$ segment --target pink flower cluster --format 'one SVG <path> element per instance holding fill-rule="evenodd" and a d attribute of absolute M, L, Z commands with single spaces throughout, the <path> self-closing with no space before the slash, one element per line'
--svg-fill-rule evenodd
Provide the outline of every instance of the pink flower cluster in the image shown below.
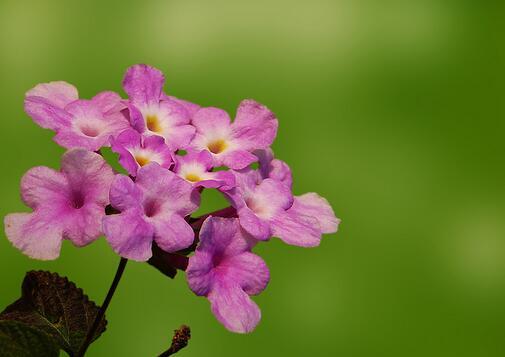
<path fill-rule="evenodd" d="M 245 100 L 240 103 L 233 122 L 225 111 L 214 107 L 202 108 L 195 104 L 166 95 L 163 91 L 164 77 L 160 70 L 146 65 L 134 65 L 127 70 L 122 85 L 129 98 L 124 100 L 114 92 L 101 92 L 90 100 L 80 99 L 75 87 L 65 82 L 52 82 L 38 85 L 26 93 L 25 110 L 37 124 L 55 132 L 54 141 L 69 150 L 63 155 L 59 171 L 44 167 L 33 167 L 21 179 L 21 198 L 33 211 L 29 213 L 13 213 L 5 217 L 5 232 L 13 245 L 32 258 L 45 260 L 56 259 L 60 253 L 62 240 L 67 239 L 77 246 L 84 246 L 104 235 L 114 251 L 122 257 L 138 261 L 147 261 L 152 257 L 154 245 L 169 253 L 181 253 L 189 247 L 195 248 L 186 270 L 189 287 L 195 294 L 207 297 L 216 318 L 229 330 L 242 333 L 252 331 L 260 320 L 260 310 L 250 297 L 263 291 L 269 280 L 269 271 L 264 261 L 251 250 L 258 243 L 276 236 L 288 244 L 306 247 L 319 246 L 322 234 L 336 232 L 339 222 L 327 201 L 313 192 L 295 197 L 292 192 L 292 175 L 287 164 L 275 158 L 270 147 L 276 137 L 278 122 L 274 114 L 265 106 L 253 100 Z M 232 206 L 219 214 L 211 214 L 198 220 L 190 217 L 199 207 L 201 191 L 206 188 L 218 189 Z M 129 175 L 117 174 L 103 158 L 99 150 L 107 146 L 119 155 L 119 162 Z M 257 170 L 251 167 L 254 162 L 259 162 Z"/>

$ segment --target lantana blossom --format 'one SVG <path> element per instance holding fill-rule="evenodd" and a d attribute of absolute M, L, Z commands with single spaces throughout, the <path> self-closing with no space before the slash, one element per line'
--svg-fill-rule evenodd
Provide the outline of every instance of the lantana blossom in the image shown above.
<path fill-rule="evenodd" d="M 63 154 L 60 172 L 44 166 L 35 167 L 29 170 L 23 177 L 21 181 L 21 196 L 26 205 L 33 209 L 33 213 L 13 213 L 6 216 L 4 221 L 7 238 L 11 241 L 13 245 L 32 258 L 44 260 L 56 259 L 59 255 L 63 238 L 67 239 L 77 246 L 85 246 L 99 237 L 102 233 L 102 219 L 105 215 L 104 207 L 109 203 L 108 195 L 110 186 L 114 176 L 112 169 L 99 154 L 79 149 L 75 149 Z"/>
<path fill-rule="evenodd" d="M 274 175 L 282 179 L 269 178 L 269 170 L 254 170 L 250 168 L 235 172 L 237 187 L 225 193 L 232 205 L 236 208 L 242 227 L 257 240 L 267 240 L 273 236 L 278 237 L 286 243 L 304 247 L 311 247 L 319 245 L 323 233 L 336 233 L 339 222 L 329 204 L 325 199 L 314 193 L 298 197 L 294 197 L 291 191 L 291 174 L 285 170 L 289 167 L 282 165 L 272 166 Z M 282 169 L 282 175 L 278 172 Z"/>
<path fill-rule="evenodd" d="M 140 64 L 132 66 L 128 69 L 123 80 L 123 87 L 129 98 L 129 108 L 131 125 L 140 133 L 147 136 L 156 135 L 163 137 L 172 151 L 185 148 L 195 135 L 195 128 L 190 124 L 191 116 L 186 108 L 190 107 L 189 102 L 185 104 L 178 100 L 173 99 L 163 93 L 164 77 L 163 73 L 156 68 Z"/>
<path fill-rule="evenodd" d="M 163 137 L 155 136 L 144 137 L 136 131 L 132 129 L 127 129 L 115 138 L 111 139 L 111 150 L 119 154 L 119 161 L 123 168 L 125 168 L 130 175 L 135 176 L 139 168 L 146 165 L 151 162 L 157 162 L 161 167 L 169 169 L 173 163 L 173 154 L 169 147 L 165 145 L 165 141 Z"/>
<path fill-rule="evenodd" d="M 304 247 L 319 246 L 323 234 L 336 232 L 340 223 L 328 201 L 312 191 L 298 196 L 293 194 L 293 175 L 287 163 L 275 157 L 271 147 L 277 134 L 278 120 L 269 108 L 251 99 L 244 100 L 239 104 L 234 121 L 223 109 L 201 106 L 163 92 L 165 77 L 160 70 L 142 63 L 128 68 L 123 79 L 123 87 L 129 98 L 123 99 L 114 92 L 101 92 L 89 100 L 80 99 L 76 88 L 65 82 L 50 82 L 37 85 L 26 93 L 25 110 L 39 126 L 57 132 L 53 140 L 69 150 L 63 155 L 60 172 L 44 167 L 35 167 L 28 171 L 21 180 L 21 195 L 24 202 L 32 209 L 32 213 L 11 213 L 4 218 L 5 231 L 12 244 L 30 257 L 44 260 L 58 258 L 63 240 L 67 239 L 77 246 L 87 245 L 103 234 L 113 250 L 125 260 L 147 261 L 172 278 L 178 270 L 186 270 L 189 287 L 197 295 L 206 297 L 210 302 L 213 315 L 231 332 L 250 333 L 260 321 L 261 312 L 250 296 L 258 294 L 266 288 L 270 277 L 269 270 L 264 261 L 252 252 L 254 246 L 275 236 L 288 244 Z M 198 217 L 192 216 L 199 206 L 204 189 L 217 189 L 230 202 L 230 206 Z M 105 162 L 106 152 L 99 149 L 109 146 L 119 156 L 119 163 L 129 175 L 118 174 Z"/>
<path fill-rule="evenodd" d="M 265 106 L 253 100 L 248 99 L 241 102 L 237 110 L 237 114 L 233 123 L 226 111 L 214 107 L 202 108 L 195 113 L 192 120 L 197 132 L 188 150 L 197 152 L 205 150 L 211 153 L 214 159 L 214 166 L 226 166 L 233 169 L 242 169 L 256 161 L 257 157 L 252 153 L 256 150 L 268 148 L 276 137 L 278 122 L 274 114 Z"/>
<path fill-rule="evenodd" d="M 108 91 L 100 93 L 90 100 L 79 99 L 75 87 L 65 82 L 51 82 L 38 85 L 26 93 L 25 100 L 25 110 L 37 124 L 44 128 L 50 129 L 56 132 L 54 139 L 58 144 L 68 149 L 75 148 L 83 148 L 92 151 L 96 151 L 105 146 L 110 146 L 109 139 L 129 127 L 129 121 L 122 112 L 125 107 L 119 95 L 113 92 Z"/>
<path fill-rule="evenodd" d="M 241 228 L 237 219 L 233 218 L 210 217 L 203 223 L 200 233 L 200 243 L 193 256 L 189 260 L 189 264 L 186 272 L 189 286 L 196 295 L 207 297 L 211 304 L 211 310 L 216 317 L 228 330 L 239 333 L 251 332 L 257 325 L 261 317 L 260 309 L 249 296 L 261 293 L 267 286 L 270 276 L 268 268 L 264 261 L 258 256 L 251 252 L 254 242 Z"/>
<path fill-rule="evenodd" d="M 198 153 L 189 153 L 183 156 L 175 156 L 176 164 L 173 171 L 186 180 L 198 187 L 215 188 L 223 187 L 223 189 L 232 189 L 235 185 L 235 177 L 230 171 L 218 171 L 212 172 L 213 164 L 213 160 L 211 154 L 205 150 Z"/>
<path fill-rule="evenodd" d="M 199 198 L 194 192 L 191 184 L 170 171 L 153 162 L 140 168 L 134 182 L 130 177 L 123 175 L 117 175 L 114 179 L 110 191 L 110 205 L 121 213 L 106 216 L 103 220 L 103 229 L 109 243 L 115 252 L 123 257 L 138 261 L 147 261 L 152 255 L 152 244 L 154 240 L 161 249 L 167 252 L 174 252 L 186 248 L 193 243 L 194 233 L 191 227 L 184 218 L 193 212 L 198 208 Z"/>

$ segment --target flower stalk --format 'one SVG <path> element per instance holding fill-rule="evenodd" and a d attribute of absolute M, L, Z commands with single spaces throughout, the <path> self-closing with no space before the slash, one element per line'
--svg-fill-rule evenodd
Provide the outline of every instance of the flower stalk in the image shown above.
<path fill-rule="evenodd" d="M 97 329 L 100 324 L 111 301 L 125 269 L 128 259 L 124 258 L 121 258 L 116 271 L 115 275 L 105 299 L 96 316 L 94 322 L 92 326 L 89 330 L 87 334 L 86 338 L 81 347 L 76 357 L 83 357 L 88 347 L 92 342 Z"/>

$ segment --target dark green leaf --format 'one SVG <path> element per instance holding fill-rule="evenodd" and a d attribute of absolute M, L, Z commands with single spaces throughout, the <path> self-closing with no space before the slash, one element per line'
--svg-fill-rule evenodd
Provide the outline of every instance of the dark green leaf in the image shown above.
<path fill-rule="evenodd" d="M 0 315 L 0 320 L 12 320 L 24 323 L 46 333 L 52 337 L 60 347 L 72 356 L 76 354 L 85 338 L 88 331 L 92 324 L 99 309 L 84 293 L 65 277 L 61 277 L 55 273 L 40 271 L 32 271 L 27 273 L 22 285 L 22 297 L 4 310 Z M 97 338 L 105 331 L 106 321 L 104 317 L 93 339 Z"/>
<path fill-rule="evenodd" d="M 59 357 L 59 348 L 51 337 L 42 331 L 19 322 L 3 320 L 5 321 L 0 321 L 0 355 L 3 357 Z"/>

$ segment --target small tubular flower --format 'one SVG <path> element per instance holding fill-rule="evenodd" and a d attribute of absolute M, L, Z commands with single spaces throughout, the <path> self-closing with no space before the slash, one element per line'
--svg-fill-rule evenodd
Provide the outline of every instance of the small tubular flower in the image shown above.
<path fill-rule="evenodd" d="M 130 175 L 136 176 L 137 170 L 151 162 L 157 162 L 161 167 L 169 169 L 173 163 L 173 158 L 172 151 L 165 144 L 164 138 L 157 136 L 144 137 L 136 131 L 132 129 L 127 129 L 116 138 L 111 139 L 111 150 L 119 154 L 119 161 L 122 167 L 125 168 Z"/>
<path fill-rule="evenodd" d="M 176 156 L 176 164 L 174 170 L 179 176 L 192 183 L 195 187 L 216 188 L 224 187 L 222 189 L 229 190 L 235 186 L 235 177 L 230 171 L 221 171 L 213 172 L 209 171 L 213 168 L 213 160 L 211 154 L 207 151 L 202 151 L 198 153 L 189 153 L 183 156 Z"/>
<path fill-rule="evenodd" d="M 185 149 L 195 135 L 195 128 L 190 124 L 191 116 L 187 109 L 194 111 L 195 109 L 187 102 L 173 99 L 163 94 L 164 77 L 163 73 L 156 68 L 141 64 L 132 66 L 128 69 L 123 80 L 123 88 L 129 97 L 130 103 L 129 108 L 131 125 L 140 133 L 147 136 L 155 135 L 163 137 L 170 150 Z"/>
<path fill-rule="evenodd" d="M 211 304 L 211 309 L 216 318 L 230 331 L 240 333 L 247 333 L 253 331 L 261 318 L 261 313 L 258 307 L 249 296 L 261 293 L 266 287 L 269 281 L 269 271 L 267 266 L 261 258 L 250 251 L 254 243 L 246 233 L 242 231 L 238 220 L 234 218 L 209 217 L 203 224 L 200 233 L 200 242 L 194 256 L 190 257 L 187 272 L 187 279 L 190 289 L 197 295 L 207 297 Z"/>
<path fill-rule="evenodd" d="M 103 220 L 103 229 L 106 237 L 113 250 L 122 257 L 138 261 L 147 261 L 152 255 L 152 245 L 153 239 L 163 251 L 174 252 L 186 248 L 193 243 L 194 233 L 191 227 L 184 218 L 198 208 L 198 197 L 193 191 L 192 185 L 172 172 L 153 162 L 138 169 L 135 182 L 125 175 L 116 175 L 110 190 L 110 201 L 112 206 L 121 213 L 107 216 Z"/>
<path fill-rule="evenodd" d="M 125 107 L 118 94 L 111 92 L 103 92 L 88 100 L 78 99 L 77 90 L 70 84 L 63 82 L 52 82 L 38 85 L 26 93 L 25 100 L 25 110 L 39 126 L 57 132 L 54 141 L 67 149 L 76 148 L 82 148 L 92 151 L 97 151 L 102 147 L 110 145 L 109 138 L 118 134 L 129 126 L 128 120 L 121 112 Z"/>
<path fill-rule="evenodd" d="M 278 126 L 278 122 L 275 116 L 268 108 L 253 100 L 245 100 L 240 103 L 235 120 L 231 123 L 229 115 L 223 110 L 216 108 L 202 108 L 193 115 L 192 123 L 196 128 L 197 132 L 188 149 L 197 152 L 204 150 L 210 152 L 214 159 L 214 166 L 227 166 L 233 169 L 242 169 L 256 161 L 257 157 L 252 152 L 259 149 L 265 149 L 271 145 L 275 138 Z"/>
<path fill-rule="evenodd" d="M 56 259 L 59 255 L 62 240 L 67 239 L 77 246 L 84 246 L 95 240 L 102 234 L 101 223 L 105 214 L 104 209 L 108 202 L 108 196 L 109 188 L 114 176 L 112 168 L 106 163 L 100 155 L 81 149 L 74 149 L 64 154 L 61 163 L 61 171 L 56 171 L 44 166 L 31 168 L 21 179 L 21 192 L 22 198 L 26 205 L 33 209 L 33 213 L 15 213 L 7 215 L 4 220 L 6 235 L 13 245 L 27 255 L 36 259 L 47 260 Z"/>

